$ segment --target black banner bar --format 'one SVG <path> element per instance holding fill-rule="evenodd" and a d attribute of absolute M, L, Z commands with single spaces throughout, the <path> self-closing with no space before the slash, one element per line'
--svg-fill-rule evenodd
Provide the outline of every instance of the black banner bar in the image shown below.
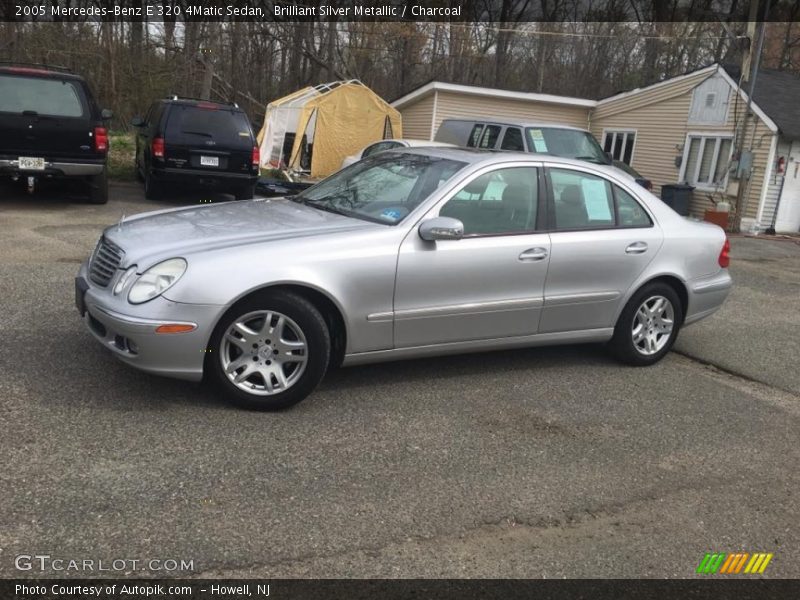
<path fill-rule="evenodd" d="M 440 600 L 533 600 L 610 600 L 678 598 L 682 600 L 701 599 L 762 600 L 800 598 L 800 580 L 774 580 L 738 577 L 729 578 L 711 577 L 704 579 L 662 580 L 214 580 L 172 579 L 166 580 L 84 579 L 36 580 L 32 579 L 0 580 L 0 597 L 4 600 L 152 600 L 156 599 L 229 600 Z"/>
<path fill-rule="evenodd" d="M 650 0 L 576 0 L 555 7 L 546 2 L 519 0 L 0 0 L 0 21 L 34 22 L 173 21 L 250 21 L 269 22 L 292 21 L 386 21 L 391 22 L 414 21 L 476 22 L 601 21 L 633 22 L 712 21 L 743 22 L 749 19 L 749 3 L 735 0 L 717 0 L 713 2 L 698 2 L 694 0 L 665 0 L 661 3 Z M 782 21 L 791 20 L 793 0 L 772 0 L 767 20 Z M 757 20 L 764 20 L 765 5 L 762 1 Z"/>

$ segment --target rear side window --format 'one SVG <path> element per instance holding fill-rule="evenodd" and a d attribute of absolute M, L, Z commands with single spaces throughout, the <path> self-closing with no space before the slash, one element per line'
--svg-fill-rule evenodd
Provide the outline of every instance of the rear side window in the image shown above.
<path fill-rule="evenodd" d="M 480 148 L 486 148 L 491 149 L 495 147 L 500 133 L 501 127 L 493 125 L 487 125 L 485 129 L 479 145 Z"/>
<path fill-rule="evenodd" d="M 201 145 L 210 142 L 221 147 L 246 148 L 252 148 L 253 144 L 251 127 L 244 113 L 223 108 L 205 108 L 188 105 L 173 105 L 170 111 L 167 123 L 166 132 L 168 142 L 190 145 Z"/>
<path fill-rule="evenodd" d="M 506 129 L 501 146 L 502 150 L 525 152 L 525 149 L 521 129 L 513 127 L 510 127 Z"/>
<path fill-rule="evenodd" d="M 469 138 L 467 142 L 467 147 L 477 147 L 480 140 L 483 129 L 483 125 L 477 123 L 473 128 L 470 134 Z"/>
<path fill-rule="evenodd" d="M 638 202 L 629 194 L 615 185 L 614 192 L 616 202 L 618 218 L 618 226 L 634 228 L 652 226 L 652 222 L 649 216 Z"/>
<path fill-rule="evenodd" d="M 555 215 L 555 226 L 557 230 L 566 230 L 604 227 L 614 227 L 615 221 L 615 211 L 612 190 L 609 182 L 596 176 L 580 172 L 556 169 L 550 169 L 550 176 L 553 192 Z"/>
<path fill-rule="evenodd" d="M 32 111 L 40 115 L 80 118 L 85 116 L 86 112 L 81 91 L 75 82 L 62 80 L 27 77 L 0 75 L 0 112 L 4 112 L 21 114 L 25 111 Z"/>

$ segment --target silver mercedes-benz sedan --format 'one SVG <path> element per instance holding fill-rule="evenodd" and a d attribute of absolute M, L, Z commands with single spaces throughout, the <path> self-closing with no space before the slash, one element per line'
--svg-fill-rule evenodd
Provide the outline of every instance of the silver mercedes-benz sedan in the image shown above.
<path fill-rule="evenodd" d="M 280 409 L 301 401 L 313 391 L 329 367 L 434 355 L 564 343 L 605 342 L 618 358 L 631 365 L 652 365 L 669 351 L 681 327 L 708 316 L 721 306 L 731 287 L 727 238 L 719 227 L 682 218 L 618 169 L 536 154 L 493 153 L 453 148 L 421 148 L 381 153 L 350 166 L 296 196 L 179 208 L 136 215 L 108 228 L 76 278 L 76 304 L 92 335 L 123 361 L 144 371 L 191 380 L 209 379 L 230 400 L 247 408 Z"/>

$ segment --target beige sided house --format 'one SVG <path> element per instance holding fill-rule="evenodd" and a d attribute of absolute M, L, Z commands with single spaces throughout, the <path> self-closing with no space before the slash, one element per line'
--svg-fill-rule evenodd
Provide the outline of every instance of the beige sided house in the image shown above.
<path fill-rule="evenodd" d="M 431 140 L 444 118 L 491 118 L 560 123 L 589 129 L 613 157 L 628 164 L 653 182 L 656 196 L 664 184 L 687 183 L 695 187 L 690 208 L 694 215 L 702 217 L 704 210 L 713 206 L 713 202 L 735 197 L 739 185 L 745 186 L 743 230 L 755 224 L 762 230 L 769 228 L 774 220 L 777 231 L 796 232 L 800 229 L 800 100 L 800 78 L 784 73 L 762 69 L 758 76 L 752 109 L 755 116 L 743 124 L 748 98 L 745 86 L 738 87 L 738 69 L 713 65 L 648 86 L 615 95 L 598 101 L 542 94 L 513 92 L 479 87 L 432 82 L 391 103 L 402 113 L 405 136 Z M 749 179 L 737 179 L 733 152 L 741 135 L 745 138 L 745 146 L 753 149 L 753 163 Z"/>

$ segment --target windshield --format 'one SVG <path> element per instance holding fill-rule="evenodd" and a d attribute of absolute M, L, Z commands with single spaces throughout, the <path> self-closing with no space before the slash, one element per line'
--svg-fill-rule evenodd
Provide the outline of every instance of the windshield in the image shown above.
<path fill-rule="evenodd" d="M 529 148 L 533 152 L 549 154 L 561 157 L 583 160 L 599 164 L 610 164 L 609 159 L 593 136 L 589 132 L 559 128 L 552 128 L 542 127 L 540 128 L 526 128 L 527 139 Z"/>
<path fill-rule="evenodd" d="M 393 225 L 399 223 L 440 186 L 466 165 L 466 163 L 429 156 L 386 151 L 361 161 L 333 175 L 299 195 L 293 200 L 324 210 L 375 222 Z"/>

